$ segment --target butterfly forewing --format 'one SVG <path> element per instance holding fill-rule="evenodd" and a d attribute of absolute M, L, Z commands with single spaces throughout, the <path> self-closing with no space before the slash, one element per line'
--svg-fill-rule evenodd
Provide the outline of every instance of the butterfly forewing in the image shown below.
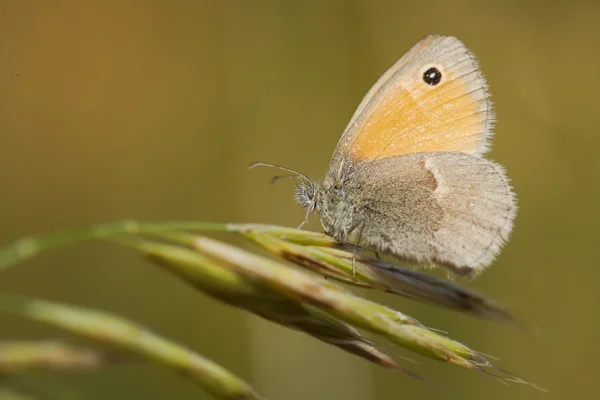
<path fill-rule="evenodd" d="M 359 106 L 338 143 L 330 165 L 329 174 L 338 180 L 352 165 L 359 162 L 418 152 L 449 151 L 458 151 L 478 156 L 483 155 L 487 149 L 488 140 L 492 133 L 493 114 L 485 80 L 472 53 L 456 37 L 428 36 L 413 47 L 384 74 L 367 94 Z M 429 78 L 439 72 L 439 80 Z"/>

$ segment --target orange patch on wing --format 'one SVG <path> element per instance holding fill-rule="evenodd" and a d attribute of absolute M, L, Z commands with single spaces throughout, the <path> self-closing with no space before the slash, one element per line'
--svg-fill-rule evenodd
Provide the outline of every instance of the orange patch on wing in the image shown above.
<path fill-rule="evenodd" d="M 461 78 L 454 78 L 446 71 L 446 80 L 436 86 L 429 86 L 421 80 L 413 80 L 408 84 L 401 80 L 380 99 L 371 113 L 363 117 L 356 127 L 350 151 L 352 157 L 357 160 L 381 158 L 418 152 L 457 151 L 468 153 L 476 152 L 481 145 L 489 116 L 490 110 L 485 98 L 485 92 L 482 88 L 471 93 L 472 83 Z"/>

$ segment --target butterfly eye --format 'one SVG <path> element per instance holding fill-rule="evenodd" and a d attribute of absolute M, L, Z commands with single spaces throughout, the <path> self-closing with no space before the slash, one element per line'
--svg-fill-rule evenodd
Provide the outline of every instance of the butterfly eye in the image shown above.
<path fill-rule="evenodd" d="M 436 85 L 440 82 L 442 78 L 442 74 L 437 68 L 433 67 L 430 68 L 424 72 L 423 77 L 424 82 L 432 86 Z"/>

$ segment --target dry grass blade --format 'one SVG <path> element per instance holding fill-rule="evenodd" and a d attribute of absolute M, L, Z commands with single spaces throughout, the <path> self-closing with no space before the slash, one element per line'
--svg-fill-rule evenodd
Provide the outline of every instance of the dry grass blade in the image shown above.
<path fill-rule="evenodd" d="M 244 276 L 235 271 L 227 264 L 203 256 L 192 250 L 167 244 L 138 240 L 121 240 L 120 242 L 135 248 L 169 271 L 177 275 L 197 288 L 217 299 L 231 305 L 245 309 L 271 321 L 306 333 L 318 339 L 385 367 L 400 368 L 391 358 L 364 337 L 353 327 L 333 318 L 313 307 L 293 301 L 268 287 Z M 173 237 L 173 234 L 161 234 L 162 237 Z"/>
<path fill-rule="evenodd" d="M 105 312 L 67 305 L 0 292 L 0 310 L 52 325 L 89 339 L 135 353 L 145 358 L 172 369 L 188 377 L 218 398 L 230 400 L 252 400 L 261 398 L 249 385 L 220 366 L 189 349 L 160 337 L 142 326 Z"/>
<path fill-rule="evenodd" d="M 75 229 L 54 232 L 24 237 L 5 247 L 0 249 L 0 270 L 13 266 L 19 262 L 35 256 L 45 251 L 64 246 L 71 245 L 84 241 L 106 239 L 123 235 L 132 235 L 184 230 L 219 231 L 237 231 L 237 226 L 202 222 L 179 222 L 141 223 L 136 221 L 124 220 Z"/>
<path fill-rule="evenodd" d="M 352 293 L 317 276 L 310 275 L 305 272 L 290 269 L 277 262 L 245 251 L 230 245 L 204 237 L 196 237 L 192 244 L 200 253 L 228 263 L 250 279 L 257 280 L 276 291 L 299 302 L 314 306 L 346 322 L 383 335 L 389 339 L 416 352 L 439 360 L 446 361 L 468 368 L 475 368 L 475 363 L 487 363 L 487 361 L 477 353 L 458 343 L 445 338 L 429 330 L 412 318 L 392 309 L 357 296 Z"/>
<path fill-rule="evenodd" d="M 364 254 L 321 233 L 269 225 L 249 224 L 218 224 L 199 222 L 176 222 L 142 223 L 125 221 L 24 238 L 0 250 L 0 270 L 49 249 L 94 239 L 107 240 L 132 248 L 212 297 L 290 328 L 304 332 L 318 339 L 385 367 L 399 368 L 392 358 L 364 337 L 358 329 L 374 332 L 401 346 L 431 358 L 486 373 L 504 382 L 528 383 L 492 365 L 484 356 L 462 344 L 426 327 L 414 319 L 386 306 L 364 299 L 327 278 L 357 286 L 389 292 L 461 311 L 475 316 L 515 324 L 516 320 L 509 312 L 487 298 L 448 281 L 398 266 Z M 105 313 L 7 294 L 0 294 L 0 309 L 52 324 L 91 339 L 125 349 L 185 374 L 220 399 L 260 399 L 250 386 L 226 370 L 183 346 L 170 342 L 127 320 Z M 240 234 L 277 256 L 301 266 L 308 270 L 293 268 L 286 263 L 260 256 L 231 245 L 191 233 L 190 231 L 216 231 Z M 486 371 L 488 367 L 497 369 L 493 374 Z"/>
<path fill-rule="evenodd" d="M 377 333 L 402 346 L 428 357 L 486 373 L 503 382 L 511 381 L 526 384 L 539 389 L 537 386 L 518 378 L 504 370 L 497 368 L 481 354 L 456 341 L 441 335 L 425 327 L 417 321 L 397 311 L 362 298 L 320 277 L 298 270 L 292 270 L 277 262 L 248 252 L 227 244 L 209 238 L 198 236 L 191 241 L 192 246 L 204 255 L 226 262 L 249 279 L 255 280 L 298 302 L 311 305 L 349 324 Z M 495 368 L 498 374 L 487 372 L 482 367 Z"/>
<path fill-rule="evenodd" d="M 75 371 L 94 370 L 112 363 L 116 360 L 104 352 L 100 351 L 73 345 L 61 341 L 51 340 L 39 340 L 35 341 L 0 341 L 0 374 L 13 373 L 32 368 L 40 368 L 54 370 L 70 370 Z"/>
<path fill-rule="evenodd" d="M 290 228 L 282 229 L 272 226 L 249 225 L 240 230 L 242 234 L 272 253 L 300 265 L 343 282 L 363 287 L 367 287 L 450 308 L 479 317 L 524 326 L 508 311 L 495 302 L 475 292 L 443 279 L 421 272 L 406 268 L 376 258 L 354 253 L 353 248 L 347 249 L 341 244 L 334 242 L 329 236 L 312 232 L 303 238 L 301 231 L 292 232 Z"/>

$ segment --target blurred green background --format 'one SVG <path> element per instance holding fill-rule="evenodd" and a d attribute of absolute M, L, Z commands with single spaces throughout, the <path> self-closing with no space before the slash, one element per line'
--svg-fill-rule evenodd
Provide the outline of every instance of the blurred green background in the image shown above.
<path fill-rule="evenodd" d="M 599 160 L 600 132 L 600 4 L 596 1 L 359 1 L 126 1 L 0 1 L 0 243 L 7 243 L 23 235 L 118 219 L 259 222 L 297 226 L 304 214 L 293 202 L 290 181 L 268 186 L 269 170 L 247 171 L 248 162 L 261 160 L 283 164 L 316 178 L 323 175 L 336 141 L 363 95 L 385 69 L 427 33 L 456 35 L 477 54 L 493 94 L 498 120 L 491 158 L 505 164 L 519 198 L 519 211 L 512 239 L 494 266 L 468 285 L 500 301 L 539 329 L 527 333 L 388 295 L 368 294 L 372 299 L 383 301 L 481 351 L 500 357 L 503 367 L 550 390 L 547 394 L 519 385 L 505 386 L 484 375 L 414 356 L 390 344 L 390 351 L 419 360 L 420 365 L 403 364 L 435 381 L 431 385 L 372 365 L 314 340 L 210 300 L 127 251 L 106 245 L 91 244 L 48 254 L 2 274 L 0 289 L 110 310 L 144 323 L 166 336 L 184 342 L 245 378 L 271 399 L 333 399 L 356 400 L 412 398 L 511 399 L 558 399 L 596 396 L 600 332 Z M 69 398 L 203 399 L 209 397 L 190 382 L 156 366 L 118 366 L 99 373 L 61 375 L 39 374 L 22 377 L 15 383 L 43 394 L 62 393 Z M 58 337 L 61 331 L 0 314 L 0 339 Z M 320 228 L 315 217 L 309 227 Z"/>

